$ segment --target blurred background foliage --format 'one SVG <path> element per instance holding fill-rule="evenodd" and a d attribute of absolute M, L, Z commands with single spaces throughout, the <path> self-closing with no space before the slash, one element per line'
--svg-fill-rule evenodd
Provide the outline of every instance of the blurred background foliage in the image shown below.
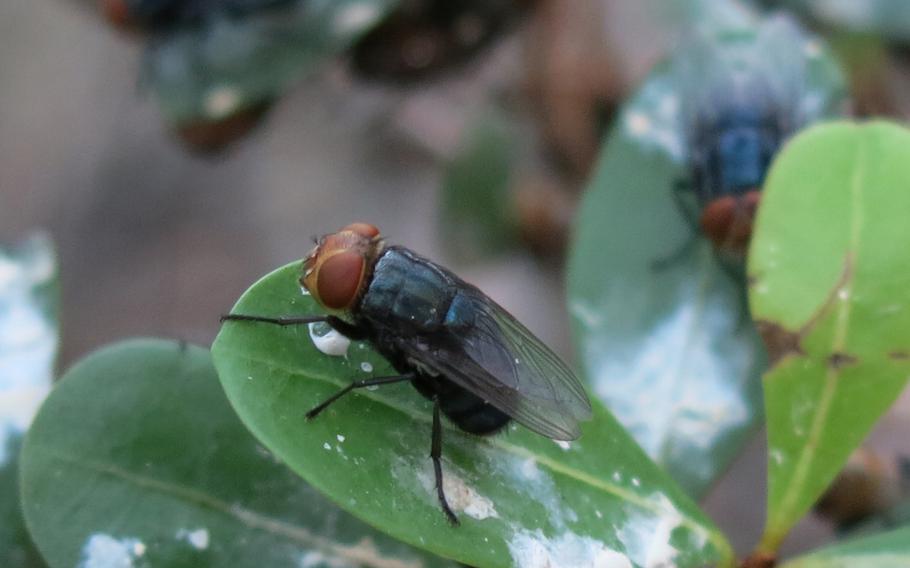
<path fill-rule="evenodd" d="M 45 227 L 56 246 L 61 277 L 61 369 L 97 347 L 130 335 L 159 335 L 209 345 L 219 328 L 217 319 L 260 274 L 306 254 L 312 237 L 358 219 L 373 221 L 389 237 L 447 265 L 500 302 L 564 357 L 583 367 L 585 352 L 573 350 L 562 273 L 575 205 L 595 170 L 602 141 L 615 123 L 618 108 L 678 41 L 685 25 L 725 18 L 732 2 L 560 0 L 443 3 L 452 10 L 433 9 L 434 2 L 273 2 L 269 10 L 294 12 L 300 21 L 267 14 L 239 32 L 234 19 L 171 28 L 116 30 L 104 25 L 97 3 L 87 0 L 0 3 L 0 243 L 18 243 L 36 227 Z M 902 1 L 866 0 L 850 3 L 818 0 L 763 2 L 793 9 L 811 29 L 825 36 L 846 71 L 856 113 L 906 118 L 910 112 L 909 23 L 897 15 Z M 715 486 L 699 478 L 691 485 L 739 551 L 752 546 L 761 530 L 766 450 L 754 439 Z M 893 465 L 909 450 L 901 433 L 910 425 L 910 401 L 905 394 L 873 434 L 867 449 Z M 215 83 L 180 82 L 197 76 L 192 65 L 221 70 L 204 55 L 225 56 L 224 45 L 252 55 L 250 67 L 263 74 L 255 88 L 236 90 L 249 75 L 215 74 Z M 836 523 L 813 516 L 800 525 L 785 551 L 805 550 L 861 525 L 829 513 Z M 604 229 L 605 247 L 623 245 L 628 258 L 641 258 L 650 241 Z M 278 56 L 253 33 L 271 25 L 293 27 Z M 888 465 L 875 480 L 904 496 L 899 466 Z M 678 241 L 679 225 L 654 225 L 654 241 Z M 310 45 L 307 25 L 338 32 Z M 896 513 L 863 524 L 893 526 Z M 735 452 L 724 456 L 710 478 L 723 472 Z M 293 62 L 273 70 L 259 63 L 276 60 Z M 594 178 L 606 188 L 623 179 Z M 332 17 L 349 25 L 325 28 Z M 344 19 L 343 7 L 361 9 Z M 594 268 L 594 259 L 573 262 Z M 722 8 L 698 12 L 708 3 Z"/>

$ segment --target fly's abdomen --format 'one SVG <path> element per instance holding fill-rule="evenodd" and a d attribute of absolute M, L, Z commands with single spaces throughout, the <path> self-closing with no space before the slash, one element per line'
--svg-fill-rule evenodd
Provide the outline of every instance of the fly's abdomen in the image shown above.
<path fill-rule="evenodd" d="M 467 432 L 478 435 L 487 435 L 495 433 L 504 427 L 510 420 L 509 416 L 465 389 L 443 377 L 433 377 L 422 375 L 413 383 L 419 392 L 428 398 L 438 397 L 441 411 L 455 424 L 461 429 Z"/>
<path fill-rule="evenodd" d="M 455 293 L 455 289 L 450 278 L 428 262 L 408 251 L 397 247 L 391 247 L 382 254 L 376 263 L 370 284 L 363 296 L 359 309 L 362 316 L 395 328 L 405 335 L 430 332 L 440 329 Z"/>

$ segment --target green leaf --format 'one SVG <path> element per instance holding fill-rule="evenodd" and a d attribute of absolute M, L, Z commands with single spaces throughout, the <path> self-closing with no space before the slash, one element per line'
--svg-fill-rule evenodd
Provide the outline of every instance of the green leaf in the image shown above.
<path fill-rule="evenodd" d="M 20 505 L 18 482 L 18 459 L 22 436 L 51 386 L 54 362 L 58 345 L 56 264 L 53 248 L 48 238 L 42 234 L 36 234 L 9 252 L 0 250 L 0 566 L 7 568 L 44 566 L 26 531 Z"/>
<path fill-rule="evenodd" d="M 207 351 L 170 341 L 133 340 L 103 349 L 80 362 L 66 374 L 41 409 L 26 439 L 22 455 L 22 492 L 28 527 L 51 567 L 95 566 L 290 567 L 366 566 L 376 568 L 452 566 L 388 538 L 342 512 L 299 479 L 253 439 L 226 401 Z"/>
<path fill-rule="evenodd" d="M 904 388 L 910 376 L 910 258 L 906 244 L 906 220 L 910 202 L 905 182 L 910 176 L 910 132 L 885 122 L 861 126 L 839 122 L 811 129 L 790 143 L 773 166 L 761 206 L 748 266 L 753 282 L 749 293 L 753 314 L 762 331 L 774 364 L 764 379 L 769 445 L 769 513 L 762 548 L 771 552 L 835 477 L 849 456 Z"/>
<path fill-rule="evenodd" d="M 501 252 L 515 246 L 518 240 L 518 227 L 510 191 L 519 141 L 503 115 L 499 112 L 488 110 L 468 131 L 456 156 L 446 168 L 442 182 L 440 207 L 442 240 L 455 257 L 465 261 L 471 261 Z"/>
<path fill-rule="evenodd" d="M 826 25 L 842 30 L 863 34 L 873 34 L 894 40 L 907 41 L 910 37 L 910 4 L 903 0 L 851 0 L 847 2 L 840 0 L 780 0 L 778 3 L 799 11 L 805 12 Z"/>
<path fill-rule="evenodd" d="M 904 568 L 910 565 L 910 526 L 872 536 L 840 543 L 785 563 L 781 568 Z"/>
<path fill-rule="evenodd" d="M 591 389 L 612 410 L 650 456 L 661 465 L 692 495 L 700 498 L 734 458 L 761 418 L 760 374 L 766 364 L 763 349 L 748 316 L 744 284 L 739 275 L 720 262 L 711 245 L 699 235 L 672 195 L 674 184 L 689 177 L 686 162 L 689 149 L 686 134 L 694 103 L 711 97 L 702 85 L 731 69 L 745 76 L 768 74 L 768 66 L 778 62 L 774 75 L 794 84 L 779 85 L 780 91 L 799 90 L 803 97 L 786 102 L 793 107 L 780 110 L 802 123 L 838 110 L 843 101 L 843 81 L 821 45 L 783 20 L 755 21 L 717 16 L 715 31 L 704 30 L 704 44 L 686 45 L 665 65 L 658 68 L 625 107 L 606 144 L 602 159 L 579 209 L 568 272 L 568 304 L 578 353 Z"/>
<path fill-rule="evenodd" d="M 405 383 L 350 394 L 309 422 L 303 414 L 353 380 L 395 374 L 389 364 L 362 342 L 346 346 L 319 338 L 321 348 L 343 356 L 331 356 L 316 348 L 307 326 L 286 327 L 237 321 L 225 323 L 212 348 L 217 370 L 233 406 L 258 439 L 310 483 L 352 513 L 401 540 L 470 565 L 492 568 L 505 566 L 584 565 L 612 562 L 617 566 L 646 566 L 662 560 L 679 566 L 728 565 L 732 561 L 729 545 L 694 504 L 647 458 L 601 405 L 595 404 L 594 421 L 584 424 L 580 441 L 558 444 L 513 424 L 501 435 L 484 438 L 467 435 L 444 420 L 443 459 L 447 494 L 462 523 L 458 528 L 448 525 L 436 499 L 431 461 L 429 457 L 432 405 Z M 242 296 L 232 313 L 266 315 L 308 315 L 319 311 L 311 297 L 300 293 L 298 262 L 267 275 Z"/>
<path fill-rule="evenodd" d="M 399 0 L 295 0 L 286 6 L 267 10 L 240 20 L 219 17 L 205 26 L 186 28 L 155 38 L 146 59 L 146 81 L 158 99 L 169 122 L 181 124 L 199 120 L 214 121 L 274 100 L 298 80 L 317 69 L 330 58 L 336 56 L 384 18 L 397 5 Z"/>

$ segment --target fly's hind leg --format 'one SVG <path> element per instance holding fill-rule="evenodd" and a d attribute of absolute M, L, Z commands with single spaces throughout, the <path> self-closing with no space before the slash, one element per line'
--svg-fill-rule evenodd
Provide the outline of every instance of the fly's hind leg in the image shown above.
<path fill-rule="evenodd" d="M 433 462 L 437 495 L 440 504 L 447 519 L 452 525 L 457 526 L 460 524 L 458 518 L 451 509 L 447 501 L 444 490 L 442 468 L 441 463 L 442 441 L 442 431 L 440 413 L 440 405 L 438 397 L 433 397 L 434 402 L 431 453 L 430 456 Z"/>

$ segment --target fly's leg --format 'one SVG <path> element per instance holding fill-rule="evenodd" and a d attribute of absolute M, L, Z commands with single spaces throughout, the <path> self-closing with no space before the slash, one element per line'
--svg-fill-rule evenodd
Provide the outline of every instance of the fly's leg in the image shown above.
<path fill-rule="evenodd" d="M 306 418 L 311 419 L 315 417 L 333 403 L 346 394 L 357 388 L 363 388 L 373 386 L 385 385 L 414 380 L 415 375 L 411 374 L 405 374 L 403 375 L 380 377 L 356 381 L 345 387 L 306 413 Z"/>
<path fill-rule="evenodd" d="M 668 255 L 654 260 L 651 265 L 653 271 L 661 271 L 668 268 L 686 256 L 697 246 L 700 229 L 697 212 L 693 210 L 690 203 L 684 198 L 683 193 L 692 191 L 692 187 L 688 179 L 680 179 L 673 182 L 671 194 L 677 207 L 684 219 L 693 230 L 683 245 Z"/>
<path fill-rule="evenodd" d="M 458 526 L 459 522 L 457 517 L 451 509 L 444 494 L 443 476 L 441 464 L 442 440 L 442 432 L 440 414 L 440 405 L 438 397 L 434 396 L 433 400 L 434 402 L 431 451 L 430 456 L 433 462 L 435 478 L 435 483 L 439 502 L 449 522 L 454 526 Z"/>
<path fill-rule="evenodd" d="M 284 316 L 274 317 L 239 314 L 227 314 L 220 317 L 220 322 L 231 321 L 240 321 L 265 323 L 282 327 L 296 325 L 324 322 L 328 323 L 331 327 L 349 339 L 356 341 L 366 339 L 366 334 L 358 327 L 345 321 L 338 317 L 329 315 L 311 316 Z"/>
<path fill-rule="evenodd" d="M 699 213 L 697 209 L 693 209 L 691 202 L 685 199 L 684 194 L 693 192 L 693 188 L 689 179 L 683 178 L 675 181 L 672 186 L 671 194 L 677 207 L 684 219 L 690 226 L 695 234 L 700 233 Z"/>
<path fill-rule="evenodd" d="M 274 325 L 283 326 L 297 325 L 321 322 L 326 322 L 329 316 L 306 316 L 296 317 L 286 316 L 274 317 L 238 314 L 225 314 L 220 317 L 220 322 L 231 321 L 241 321 L 266 323 Z"/>

